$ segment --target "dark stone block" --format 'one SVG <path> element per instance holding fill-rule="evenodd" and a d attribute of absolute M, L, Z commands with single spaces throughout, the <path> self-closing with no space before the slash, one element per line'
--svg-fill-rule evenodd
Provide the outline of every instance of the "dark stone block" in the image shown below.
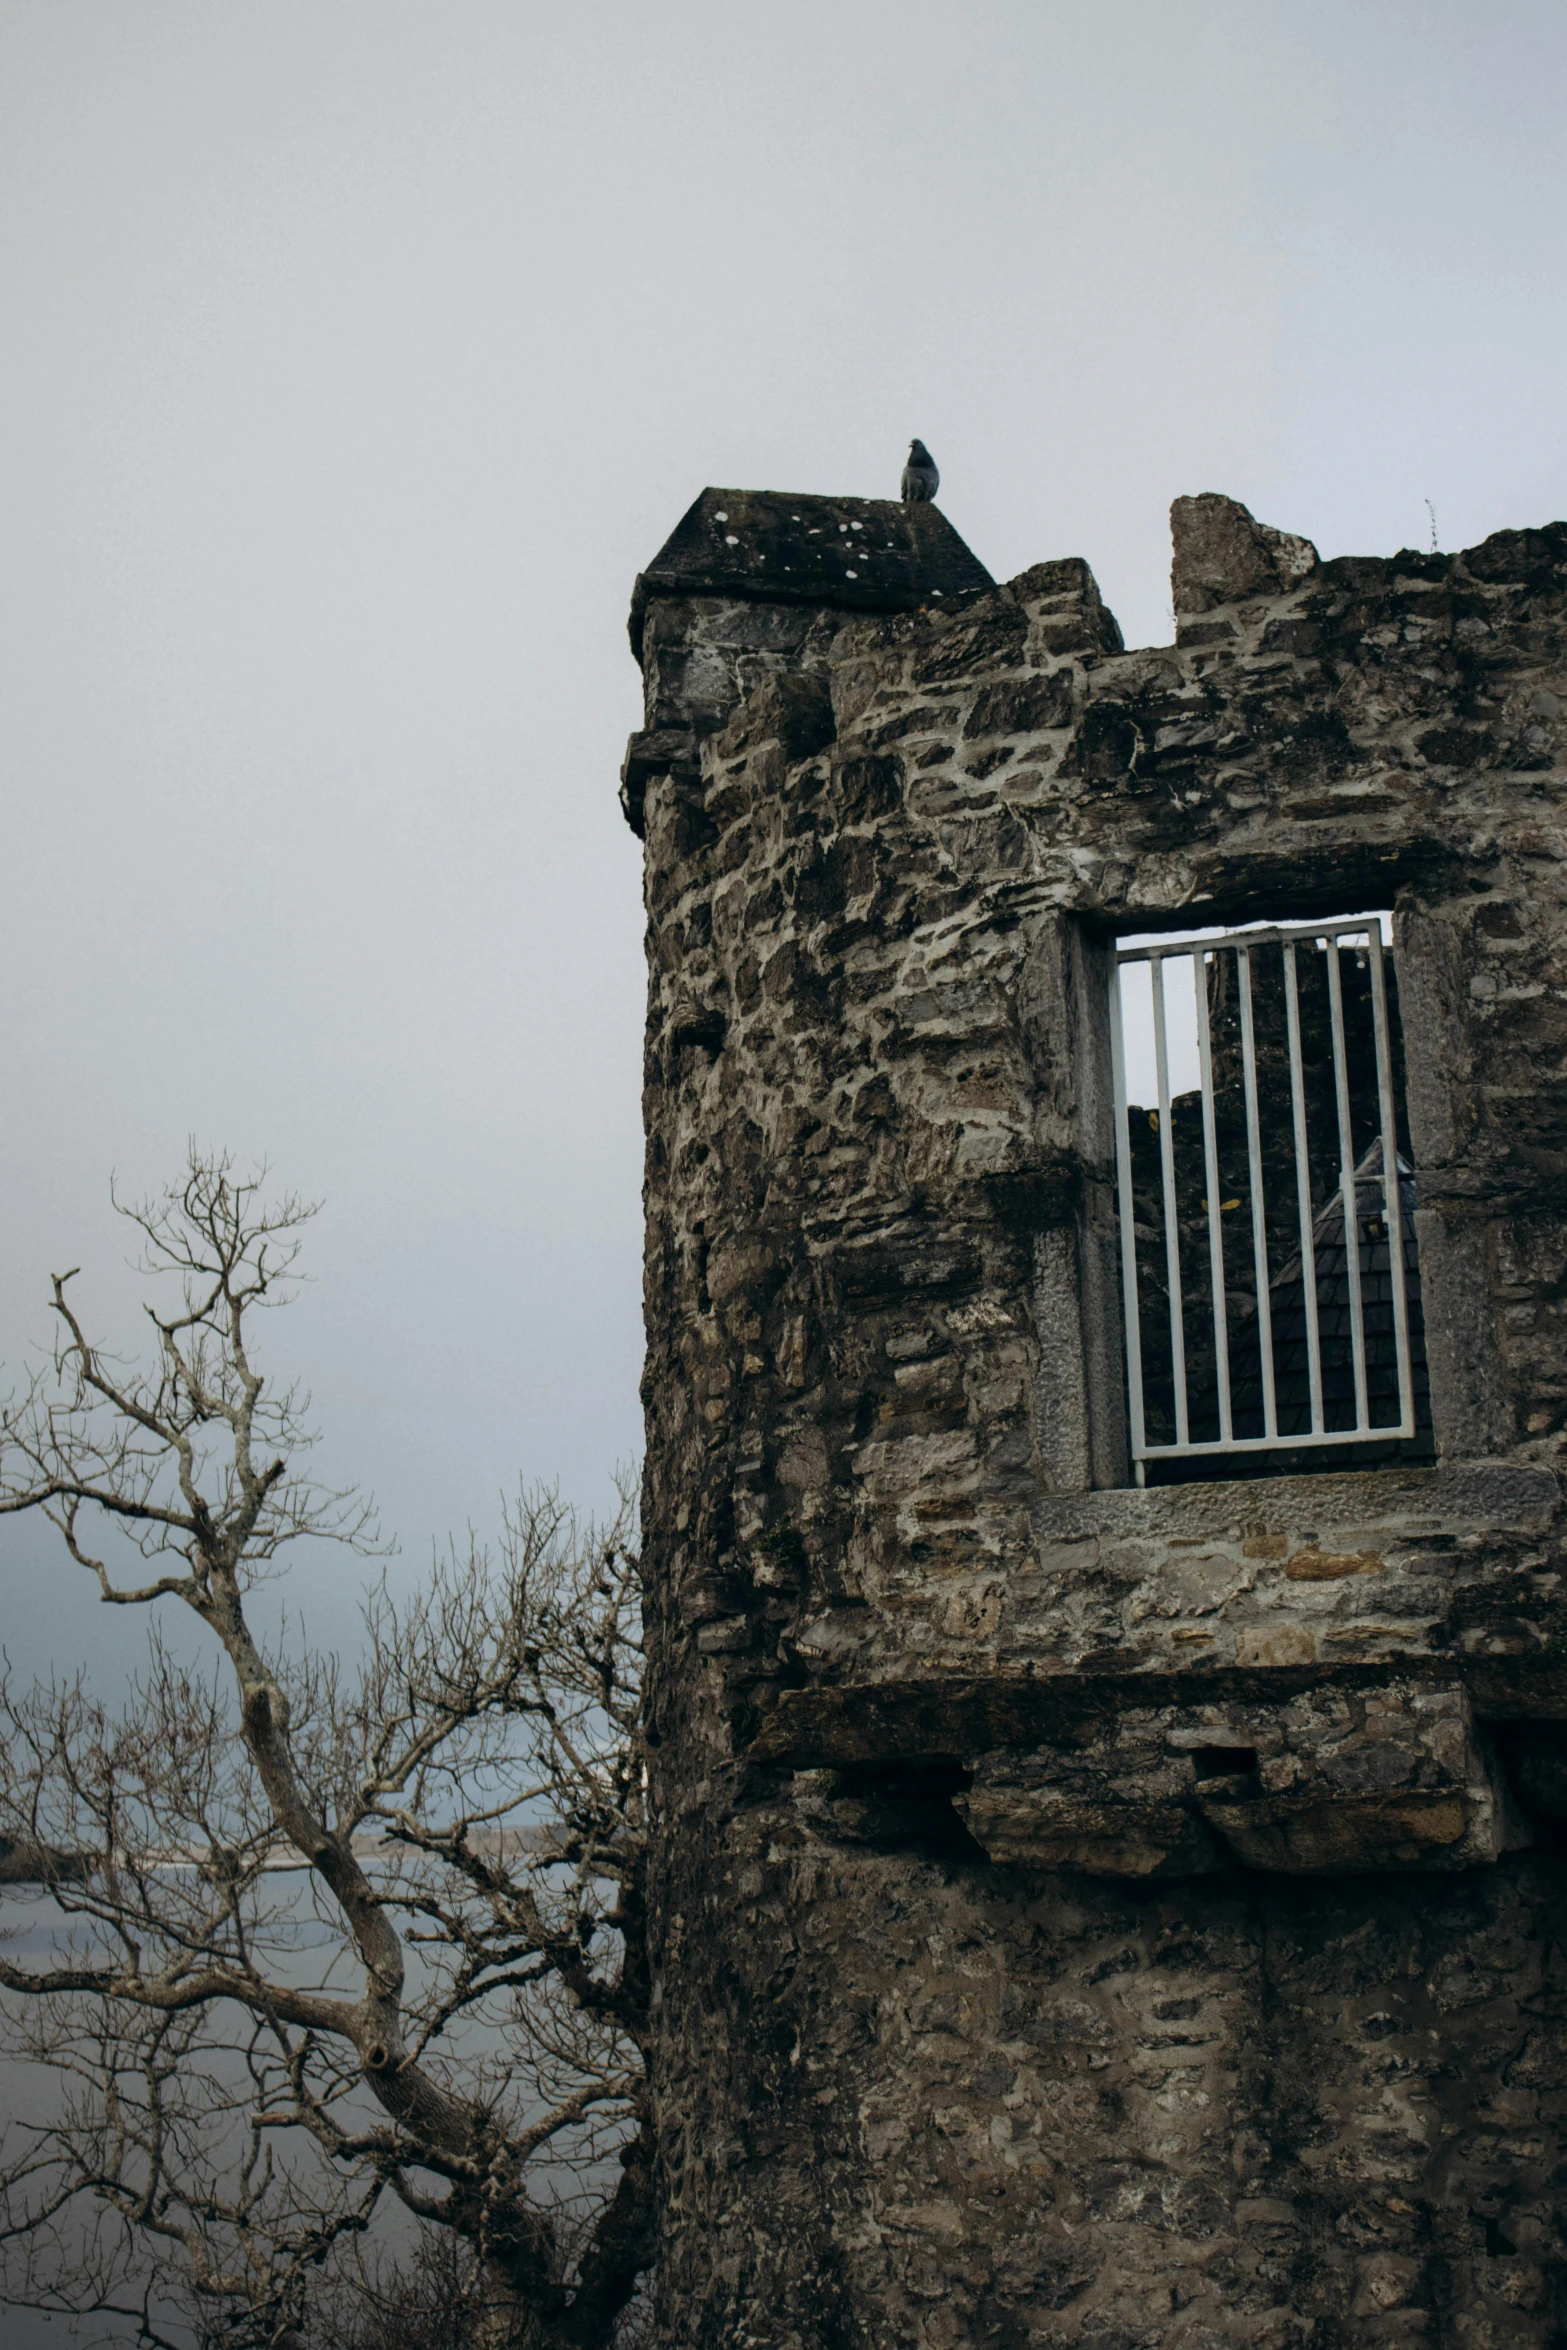
<path fill-rule="evenodd" d="M 1070 672 L 1026 678 L 1015 684 L 988 686 L 978 694 L 963 731 L 967 741 L 998 734 L 1024 734 L 1065 725 L 1070 719 L 1074 702 Z"/>
<path fill-rule="evenodd" d="M 1170 510 L 1173 545 L 1172 592 L 1176 619 L 1234 602 L 1287 593 L 1315 570 L 1318 558 L 1309 541 L 1257 523 L 1242 504 L 1213 492 L 1177 499 Z"/>

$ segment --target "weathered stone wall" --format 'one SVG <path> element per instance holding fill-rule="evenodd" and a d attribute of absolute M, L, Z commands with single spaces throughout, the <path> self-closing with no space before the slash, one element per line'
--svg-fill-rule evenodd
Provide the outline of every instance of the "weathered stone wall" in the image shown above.
<path fill-rule="evenodd" d="M 662 2322 L 670 2345 L 1486 2343 L 1567 2340 L 1561 2177 L 1567 2038 L 1559 1931 L 1567 1662 L 1557 1462 L 1564 1394 L 1562 705 L 1567 702 L 1567 526 L 1501 536 L 1464 556 L 1328 562 L 1223 499 L 1177 507 L 1177 647 L 1126 653 L 1084 564 L 1046 563 L 1006 586 L 879 618 L 682 592 L 647 607 L 648 1186 L 646 1487 L 666 2231 Z M 1437 1447 L 1435 1467 L 1128 1489 L 1104 994 L 1114 931 L 1343 912 L 1394 903 Z"/>
<path fill-rule="evenodd" d="M 665 1877 L 663 1977 L 671 2010 L 659 2087 L 665 2132 L 664 2339 L 690 2348 L 929 2346 L 1137 2345 L 1554 2344 L 1561 2340 L 1561 2115 L 1567 2016 L 1560 1864 L 1530 1855 L 1452 1877 L 1315 1881 L 1239 1873 L 1177 1887 L 1054 1875 L 912 1848 L 812 1775 L 739 1786 L 717 1774 L 670 1803 L 682 1850 Z"/>

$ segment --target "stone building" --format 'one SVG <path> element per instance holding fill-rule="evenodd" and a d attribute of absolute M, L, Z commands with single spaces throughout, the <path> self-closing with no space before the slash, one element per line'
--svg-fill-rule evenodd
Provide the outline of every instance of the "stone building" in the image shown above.
<path fill-rule="evenodd" d="M 646 1504 L 665 2343 L 669 2350 L 989 2350 L 1567 2344 L 1567 1732 L 1567 1622 L 1557 1461 L 1567 1407 L 1566 524 L 1500 534 L 1464 554 L 1332 560 L 1214 495 L 1174 508 L 1175 645 L 1128 653 L 1083 561 L 1052 560 L 996 586 L 934 507 L 706 491 L 637 586 L 631 625 L 648 705 L 623 773 L 626 814 L 645 838 L 648 929 Z M 1154 977 L 1147 941 L 1199 1029 L 1200 1079 L 1136 1080 L 1116 1005 Z"/>

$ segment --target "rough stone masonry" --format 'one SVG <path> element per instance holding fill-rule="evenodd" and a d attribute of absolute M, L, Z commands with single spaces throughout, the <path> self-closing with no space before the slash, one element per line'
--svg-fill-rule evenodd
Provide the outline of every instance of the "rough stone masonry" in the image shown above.
<path fill-rule="evenodd" d="M 996 586 L 934 507 L 708 490 L 637 585 L 632 631 L 648 703 L 623 774 L 626 812 L 645 838 L 648 933 L 646 1505 L 662 2218 L 661 2341 L 672 2350 L 985 2350 L 1567 2344 L 1567 1604 L 1558 1464 L 1567 1409 L 1567 890 L 1567 523 L 1499 534 L 1463 554 L 1332 560 L 1211 494 L 1174 507 L 1175 645 L 1128 653 L 1083 561 L 1051 560 Z M 1392 907 L 1435 1450 L 1365 1468 L 1135 1486 L 1128 1468 L 1105 1003 L 1116 934 L 1340 914 Z"/>

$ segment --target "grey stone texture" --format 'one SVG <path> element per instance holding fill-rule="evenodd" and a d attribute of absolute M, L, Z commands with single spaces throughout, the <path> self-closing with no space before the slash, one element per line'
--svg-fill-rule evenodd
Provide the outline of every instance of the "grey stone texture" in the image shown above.
<path fill-rule="evenodd" d="M 900 2350 L 1567 2343 L 1567 1616 L 1558 1461 L 1567 1402 L 1567 1012 L 1561 810 L 1567 778 L 1567 524 L 1500 534 L 1462 555 L 1332 560 L 1211 494 L 1174 508 L 1176 646 L 1126 652 L 1084 562 L 1044 562 L 1008 584 L 955 587 L 951 546 L 907 547 L 881 609 L 774 593 L 804 500 L 764 499 L 766 558 L 737 593 L 732 548 L 638 589 L 647 720 L 627 759 L 627 809 L 645 831 L 648 917 L 646 1521 L 664 2343 L 672 2350 Z M 1437 1459 L 1135 1489 L 1128 1479 L 1105 1004 L 1114 933 L 1393 906 Z M 707 492 L 691 515 L 735 511 L 738 493 Z"/>
<path fill-rule="evenodd" d="M 632 648 L 643 669 L 646 703 L 645 729 L 631 740 L 622 773 L 622 805 L 635 830 L 642 830 L 642 801 L 648 774 L 697 765 L 699 740 L 726 720 L 738 701 L 769 676 L 825 676 L 832 631 L 823 616 L 850 611 L 913 610 L 995 583 L 937 508 L 891 501 L 709 489 L 700 494 L 635 586 L 629 623 Z"/>

